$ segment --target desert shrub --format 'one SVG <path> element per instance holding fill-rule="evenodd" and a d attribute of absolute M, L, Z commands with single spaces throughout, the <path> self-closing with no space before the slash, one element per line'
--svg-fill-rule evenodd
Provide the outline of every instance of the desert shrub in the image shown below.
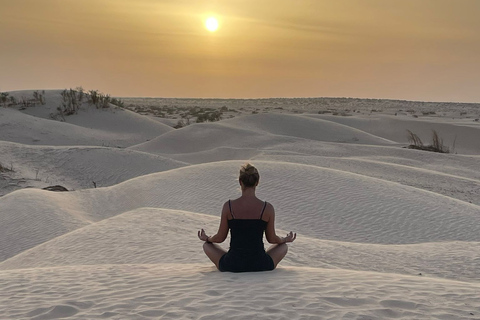
<path fill-rule="evenodd" d="M 0 95 L 0 102 L 5 106 L 3 107 L 7 107 L 7 104 L 9 100 L 9 93 L 7 92 L 1 92 Z"/>
<path fill-rule="evenodd" d="M 22 97 L 20 103 L 20 110 L 23 110 L 27 108 L 35 105 L 34 101 L 31 100 L 26 98 L 27 97 Z"/>
<path fill-rule="evenodd" d="M 89 100 L 88 100 L 90 104 L 97 105 L 97 104 L 99 100 L 99 94 L 98 90 L 90 90 L 89 93 Z"/>
<path fill-rule="evenodd" d="M 121 99 L 117 98 L 112 98 L 110 102 L 112 104 L 119 107 L 124 108 L 125 108 L 124 102 Z"/>
<path fill-rule="evenodd" d="M 99 97 L 98 102 L 96 105 L 97 109 L 104 108 L 109 108 L 109 104 L 111 100 L 110 96 L 109 95 L 99 94 Z"/>
<path fill-rule="evenodd" d="M 197 115 L 196 123 L 209 122 L 213 122 L 221 120 L 223 114 L 219 111 L 216 110 L 208 112 L 208 111 Z"/>
<path fill-rule="evenodd" d="M 65 115 L 70 115 L 78 113 L 78 111 L 82 103 L 80 100 L 80 96 L 79 92 L 73 89 L 68 89 L 70 90 L 65 89 L 61 94 L 62 98 L 61 106 L 56 109 L 60 112 L 62 116 Z"/>
<path fill-rule="evenodd" d="M 430 145 L 424 145 L 420 138 L 415 134 L 409 130 L 407 130 L 407 137 L 410 144 L 407 148 L 428 151 L 442 153 L 450 153 L 450 149 L 443 144 L 443 139 L 440 138 L 435 130 L 432 131 L 432 141 Z"/>
<path fill-rule="evenodd" d="M 78 87 L 75 89 L 66 89 L 61 92 L 62 99 L 61 103 L 57 108 L 57 113 L 51 113 L 50 117 L 55 120 L 65 121 L 65 116 L 76 114 L 82 105 L 85 95 L 84 91 L 82 87 Z"/>
<path fill-rule="evenodd" d="M 33 99 L 27 99 L 26 97 L 22 96 L 21 100 L 19 103 L 13 96 L 9 96 L 9 93 L 6 92 L 0 93 L 0 103 L 2 103 L 4 107 L 11 106 L 15 106 L 19 104 L 21 110 L 34 106 L 38 104 L 45 105 L 46 103 L 45 94 L 45 90 L 41 91 L 41 92 L 37 90 L 33 92 Z"/>
<path fill-rule="evenodd" d="M 435 152 L 445 153 L 449 153 L 450 152 L 448 147 L 444 146 L 442 137 L 441 139 L 435 130 L 433 130 L 432 135 L 432 142 L 431 146 Z"/>
<path fill-rule="evenodd" d="M 177 124 L 173 127 L 176 129 L 182 128 L 186 126 L 186 125 L 185 121 L 181 120 L 178 120 Z"/>
<path fill-rule="evenodd" d="M 34 101 L 39 104 L 44 105 L 46 104 L 45 93 L 44 89 L 42 92 L 36 91 L 33 92 Z"/>
<path fill-rule="evenodd" d="M 119 99 L 113 98 L 112 99 L 110 95 L 101 93 L 97 90 L 90 90 L 88 93 L 88 102 L 92 105 L 96 105 L 94 106 L 98 109 L 109 108 L 111 103 L 112 104 L 124 108 L 124 102 Z"/>
<path fill-rule="evenodd" d="M 76 87 L 75 90 L 77 91 L 78 95 L 78 99 L 80 104 L 82 104 L 85 97 L 85 92 L 83 88 L 84 87 L 78 86 L 80 87 Z"/>
<path fill-rule="evenodd" d="M 419 137 L 415 134 L 409 130 L 407 130 L 407 137 L 410 144 L 412 147 L 412 145 L 416 147 L 423 147 L 423 143 Z"/>

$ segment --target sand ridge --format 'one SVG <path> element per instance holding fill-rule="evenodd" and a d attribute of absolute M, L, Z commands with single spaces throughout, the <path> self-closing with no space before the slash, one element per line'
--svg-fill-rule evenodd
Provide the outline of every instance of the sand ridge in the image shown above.
<path fill-rule="evenodd" d="M 478 284 L 381 273 L 294 267 L 284 267 L 269 273 L 254 273 L 246 275 L 222 274 L 205 265 L 162 264 L 158 265 L 103 265 L 0 271 L 0 283 L 4 289 L 0 294 L 0 306 L 7 318 L 53 319 L 58 318 L 83 318 L 94 319 L 111 318 L 148 319 L 201 319 L 214 318 L 247 319 L 253 317 L 260 319 L 269 319 L 273 316 L 280 319 L 399 319 L 474 319 L 478 314 L 478 293 L 480 289 Z M 10 308 L 2 302 L 10 294 L 15 294 L 16 308 Z M 52 293 L 37 297 L 46 289 Z M 26 292 L 25 285 L 32 293 Z"/>
<path fill-rule="evenodd" d="M 215 230 L 219 222 L 218 217 L 202 214 L 169 209 L 147 208 L 139 208 L 80 228 L 25 251 L 1 263 L 0 270 L 37 268 L 82 265 L 119 264 L 179 264 L 204 263 L 204 255 L 198 249 L 194 231 L 199 225 L 209 230 Z M 437 242 L 408 245 L 386 245 L 354 243 L 319 239 L 299 234 L 298 245 L 305 249 L 300 252 L 292 251 L 281 265 L 305 267 L 344 269 L 381 272 L 444 278 L 466 281 L 478 281 L 475 266 L 475 253 L 480 249 L 480 242 Z M 177 234 L 189 235 L 178 239 Z M 229 238 L 223 246 L 227 250 Z"/>

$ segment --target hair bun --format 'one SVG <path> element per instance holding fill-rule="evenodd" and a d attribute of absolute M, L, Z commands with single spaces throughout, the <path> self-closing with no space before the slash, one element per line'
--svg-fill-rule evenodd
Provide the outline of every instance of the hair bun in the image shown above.
<path fill-rule="evenodd" d="M 249 163 L 247 163 L 241 166 L 239 180 L 242 182 L 244 187 L 254 187 L 258 184 L 259 178 L 260 177 L 258 171 L 254 166 Z"/>
<path fill-rule="evenodd" d="M 258 172 L 257 170 L 254 166 L 249 163 L 246 164 L 241 167 L 241 168 L 240 172 L 247 175 L 258 174 Z"/>

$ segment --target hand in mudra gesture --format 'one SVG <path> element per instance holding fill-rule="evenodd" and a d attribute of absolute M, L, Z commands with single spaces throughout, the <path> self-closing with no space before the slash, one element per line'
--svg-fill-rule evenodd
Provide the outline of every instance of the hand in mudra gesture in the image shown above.
<path fill-rule="evenodd" d="M 285 241 L 286 242 L 293 242 L 296 238 L 296 233 L 290 232 L 290 234 L 289 232 L 285 238 L 284 237 Z"/>
<path fill-rule="evenodd" d="M 198 230 L 198 235 L 199 239 L 203 241 L 207 241 L 208 237 L 205 232 L 203 228 L 199 231 Z"/>

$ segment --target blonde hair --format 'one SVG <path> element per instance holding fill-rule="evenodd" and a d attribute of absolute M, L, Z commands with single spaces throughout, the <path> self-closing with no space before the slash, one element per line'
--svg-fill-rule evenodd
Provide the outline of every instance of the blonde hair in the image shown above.
<path fill-rule="evenodd" d="M 258 171 L 254 166 L 249 163 L 243 164 L 240 169 L 239 180 L 240 181 L 241 181 L 245 188 L 254 187 L 258 184 L 259 178 L 260 177 Z"/>

